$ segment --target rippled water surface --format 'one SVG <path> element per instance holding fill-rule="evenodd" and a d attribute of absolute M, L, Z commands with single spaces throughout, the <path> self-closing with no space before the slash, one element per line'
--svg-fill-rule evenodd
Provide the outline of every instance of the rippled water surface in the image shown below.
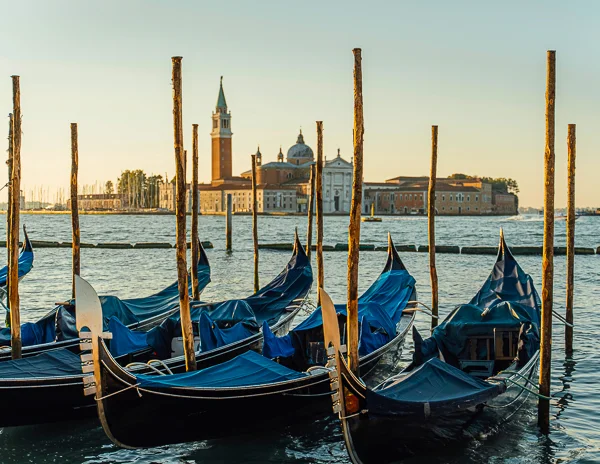
<path fill-rule="evenodd" d="M 552 432 L 549 437 L 540 436 L 536 427 L 536 409 L 534 400 L 498 431 L 451 449 L 439 450 L 428 456 L 412 460 L 416 463 L 509 463 L 600 462 L 600 325 L 597 308 L 600 255 L 576 256 L 575 271 L 575 360 L 566 361 L 563 348 L 564 330 L 560 324 L 554 324 Z M 143 450 L 121 450 L 111 444 L 95 420 L 26 427 L 0 429 L 0 463 L 53 463 L 76 462 L 91 463 L 298 462 L 330 463 L 347 462 L 338 424 L 330 418 L 273 431 L 264 430 L 252 435 Z M 82 249 L 82 276 L 89 280 L 99 293 L 128 297 L 145 296 L 163 288 L 176 278 L 174 249 L 140 250 Z M 216 248 L 207 251 L 212 270 L 212 282 L 203 293 L 203 300 L 244 297 L 252 292 L 252 245 L 250 216 L 235 216 L 234 221 L 234 253 L 226 254 L 224 250 L 224 217 L 200 217 L 201 240 L 210 240 Z M 67 248 L 36 249 L 35 268 L 20 284 L 22 320 L 33 321 L 70 295 L 71 250 Z M 512 218 L 441 218 L 436 222 L 437 243 L 452 245 L 497 245 L 499 227 L 504 228 L 509 245 L 541 245 L 543 221 L 538 217 Z M 81 241 L 86 242 L 175 242 L 175 220 L 174 216 L 81 216 Z M 494 262 L 494 256 L 442 255 L 437 256 L 440 294 L 440 312 L 443 316 L 457 304 L 468 301 L 485 280 Z M 427 244 L 427 221 L 423 217 L 386 218 L 380 223 L 362 224 L 361 241 L 385 245 L 387 231 L 391 232 L 397 244 Z M 58 215 L 23 215 L 23 219 L 33 240 L 70 241 L 70 217 Z M 291 242 L 295 226 L 305 235 L 306 217 L 259 217 L 260 242 Z M 325 284 L 335 301 L 343 301 L 346 294 L 346 252 L 325 252 Z M 404 253 L 401 258 L 416 279 L 421 300 L 429 301 L 428 259 L 426 253 Z M 386 257 L 385 252 L 362 252 L 360 260 L 360 290 L 364 291 L 380 272 Z M 597 248 L 600 243 L 600 218 L 582 217 L 577 222 L 576 246 Z M 261 283 L 265 283 L 277 274 L 288 260 L 289 252 L 260 251 Z M 347 241 L 348 218 L 325 217 L 325 245 Z M 565 287 L 565 256 L 555 258 L 555 308 L 564 313 Z M 521 256 L 517 259 L 541 289 L 541 256 Z M 565 244 L 565 221 L 556 224 L 556 245 Z M 261 411 L 240 411 L 231 421 L 250 420 Z M 420 313 L 416 327 L 425 331 L 430 322 Z M 409 359 L 413 345 L 407 340 L 403 359 Z M 0 223 L 0 236 L 5 233 L 3 219 Z"/>

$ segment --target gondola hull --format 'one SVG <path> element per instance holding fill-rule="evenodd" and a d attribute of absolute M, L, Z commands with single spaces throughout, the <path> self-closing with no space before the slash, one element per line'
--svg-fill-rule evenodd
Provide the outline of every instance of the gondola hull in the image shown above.
<path fill-rule="evenodd" d="M 28 425 L 92 417 L 96 414 L 95 402 L 93 396 L 85 396 L 83 390 L 83 380 L 86 375 L 81 374 L 72 376 L 58 377 L 46 377 L 35 379 L 0 379 L 0 394 L 2 398 L 0 405 L 0 427 Z M 203 368 L 224 362 L 250 350 L 260 351 L 262 344 L 262 337 L 260 333 L 252 337 L 230 345 L 204 353 L 197 353 L 197 364 Z M 294 319 L 301 308 L 297 308 L 282 319 L 273 329 L 276 334 L 283 336 L 289 331 Z M 169 368 L 176 372 L 185 371 L 185 365 L 182 360 L 174 359 Z M 131 361 L 131 356 L 127 355 L 112 360 L 119 365 L 125 365 Z M 149 352 L 142 355 L 138 354 L 138 359 L 148 359 Z M 79 344 L 72 349 L 79 352 Z M 143 368 L 137 372 L 147 372 Z"/>
<path fill-rule="evenodd" d="M 425 455 L 433 450 L 438 451 L 443 447 L 469 439 L 476 438 L 487 434 L 512 417 L 528 400 L 530 393 L 521 387 L 531 388 L 526 381 L 515 375 L 510 378 L 518 384 L 509 383 L 505 392 L 488 402 L 462 409 L 460 400 L 448 407 L 448 412 L 441 414 L 435 414 L 433 408 L 428 413 L 422 403 L 400 407 L 392 414 L 386 416 L 369 413 L 368 401 L 361 401 L 361 411 L 367 411 L 342 421 L 342 430 L 352 462 L 365 464 L 393 462 L 415 455 Z M 535 384 L 539 360 L 539 352 L 518 373 Z M 367 396 L 364 388 L 343 375 L 341 386 L 349 389 L 359 397 Z"/>
<path fill-rule="evenodd" d="M 298 380 L 252 387 L 203 389 L 183 388 L 165 390 L 128 387 L 135 384 L 136 378 L 116 363 L 102 342 L 100 346 L 100 364 L 102 383 L 98 403 L 98 413 L 105 430 L 113 442 L 124 448 L 151 447 L 174 443 L 194 441 L 238 434 L 250 433 L 258 427 L 268 428 L 310 420 L 330 414 L 329 370 L 324 369 L 316 370 L 310 375 Z M 380 349 L 361 359 L 361 373 L 365 376 L 377 376 L 379 367 L 398 362 L 405 338 L 414 321 L 414 312 L 402 317 L 396 337 Z"/>

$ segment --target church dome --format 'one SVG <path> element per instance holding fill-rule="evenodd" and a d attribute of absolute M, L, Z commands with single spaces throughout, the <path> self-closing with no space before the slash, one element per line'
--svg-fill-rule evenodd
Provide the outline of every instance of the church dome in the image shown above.
<path fill-rule="evenodd" d="M 314 160 L 314 155 L 313 150 L 307 145 L 304 142 L 302 131 L 300 130 L 296 144 L 289 148 L 287 155 L 288 162 L 293 162 L 290 160 L 305 159 Z"/>

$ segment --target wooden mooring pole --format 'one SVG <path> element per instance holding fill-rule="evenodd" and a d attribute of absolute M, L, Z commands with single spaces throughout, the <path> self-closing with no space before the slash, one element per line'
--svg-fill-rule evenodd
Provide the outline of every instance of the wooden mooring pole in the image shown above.
<path fill-rule="evenodd" d="M 76 298 L 75 289 L 75 275 L 80 276 L 80 232 L 78 208 L 78 128 L 77 123 L 71 123 L 70 127 L 71 137 L 71 169 L 70 190 L 71 208 L 72 230 L 72 298 Z"/>
<path fill-rule="evenodd" d="M 317 133 L 317 151 L 316 174 L 315 178 L 316 202 L 315 206 L 316 214 L 316 222 L 317 232 L 316 239 L 317 243 L 316 250 L 317 280 L 318 288 L 324 288 L 323 248 L 323 192 L 322 190 L 323 182 L 322 178 L 323 174 L 323 121 L 316 121 Z M 320 306 L 320 292 L 317 292 L 317 306 Z"/>
<path fill-rule="evenodd" d="M 358 293 L 359 259 L 360 230 L 362 206 L 363 158 L 363 143 L 364 129 L 362 83 L 362 64 L 361 49 L 355 47 L 353 51 L 354 57 L 354 129 L 353 134 L 354 156 L 353 185 L 349 227 L 348 232 L 348 287 L 347 322 L 348 352 L 349 366 L 353 373 L 358 374 L 359 365 L 358 346 Z"/>
<path fill-rule="evenodd" d="M 178 285 L 184 354 L 187 372 L 196 370 L 196 363 L 192 323 L 190 314 L 188 284 L 188 275 L 186 261 L 187 246 L 186 235 L 186 162 L 183 144 L 182 99 L 182 68 L 181 63 L 182 57 L 172 57 L 173 106 L 174 134 L 175 165 L 176 169 L 176 247 L 178 279 Z"/>
<path fill-rule="evenodd" d="M 9 244 L 11 243 L 10 232 L 11 211 L 12 209 L 11 192 L 13 154 L 13 127 L 14 121 L 13 114 L 10 112 L 9 117 L 8 158 L 7 162 L 8 174 L 8 180 L 7 185 L 8 189 L 7 214 L 7 222 L 6 226 L 7 234 L 7 264 L 11 258 L 10 254 L 11 250 Z M 7 281 L 6 285 L 7 293 L 7 305 L 9 302 L 8 292 L 10 288 L 10 273 L 7 272 Z M 10 319 L 9 321 L 10 314 L 7 314 L 6 327 L 10 326 Z"/>
<path fill-rule="evenodd" d="M 576 155 L 576 124 L 569 124 L 567 141 L 568 149 L 568 172 L 567 195 L 567 220 L 566 229 L 567 261 L 566 314 L 566 319 L 569 324 L 573 325 L 574 273 L 574 256 L 575 234 L 575 177 Z M 571 358 L 573 354 L 573 327 L 565 326 L 565 350 L 567 357 Z"/>
<path fill-rule="evenodd" d="M 312 242 L 313 228 L 313 220 L 315 196 L 315 185 L 316 165 L 312 164 L 310 171 L 310 190 L 309 201 L 307 211 L 308 217 L 307 240 L 306 252 L 309 259 L 311 255 Z"/>
<path fill-rule="evenodd" d="M 191 237 L 191 258 L 192 298 L 197 302 L 200 298 L 200 294 L 198 286 L 198 269 L 197 265 L 199 257 L 199 246 L 198 225 L 199 203 L 198 180 L 198 124 L 193 124 L 192 157 L 192 184 L 191 188 L 192 202 L 192 214 Z"/>
<path fill-rule="evenodd" d="M 546 125 L 544 165 L 544 229 L 542 271 L 542 299 L 539 393 L 547 397 L 550 397 L 551 373 L 552 312 L 553 308 L 553 276 L 554 238 L 555 154 L 555 87 L 556 83 L 555 64 L 555 51 L 547 51 L 546 107 L 545 116 Z M 543 434 L 549 433 L 550 408 L 549 400 L 539 399 L 538 408 L 538 423 Z"/>
<path fill-rule="evenodd" d="M 19 226 L 20 220 L 20 198 L 21 164 L 20 158 L 21 142 L 21 134 L 20 81 L 19 76 L 12 76 L 13 92 L 13 113 L 12 136 L 12 161 L 10 199 L 9 197 L 10 208 L 9 227 L 10 233 L 8 271 L 9 281 L 8 296 L 9 294 L 8 305 L 10 312 L 11 344 L 12 359 L 20 359 L 22 350 L 20 319 L 20 303 L 18 287 Z"/>
<path fill-rule="evenodd" d="M 254 254 L 254 293 L 258 292 L 259 288 L 259 259 L 258 240 L 257 217 L 257 190 L 256 155 L 251 155 L 252 167 L 252 210 L 253 226 L 252 224 L 253 232 Z"/>
<path fill-rule="evenodd" d="M 226 196 L 226 251 L 231 252 L 232 250 L 232 194 L 228 193 Z"/>
<path fill-rule="evenodd" d="M 435 254 L 436 250 L 435 245 L 435 198 L 436 184 L 438 144 L 438 126 L 432 126 L 431 131 L 432 152 L 431 153 L 431 165 L 428 192 L 428 241 L 429 261 L 431 285 L 432 297 L 432 316 L 431 331 L 437 326 L 437 317 L 439 312 L 438 305 L 438 279 L 436 265 Z"/>

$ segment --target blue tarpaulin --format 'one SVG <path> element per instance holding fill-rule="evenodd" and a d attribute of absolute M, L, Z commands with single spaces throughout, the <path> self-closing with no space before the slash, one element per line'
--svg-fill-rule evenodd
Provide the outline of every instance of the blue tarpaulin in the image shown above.
<path fill-rule="evenodd" d="M 297 379 L 305 377 L 309 374 L 294 371 L 264 357 L 252 351 L 249 351 L 227 362 L 198 371 L 169 375 L 136 375 L 137 382 L 141 388 L 171 388 L 175 387 L 204 388 L 239 387 L 261 385 Z"/>
<path fill-rule="evenodd" d="M 81 375 L 81 361 L 80 356 L 66 349 L 51 350 L 37 355 L 14 360 L 5 361 L 0 364 L 0 376 L 2 379 L 23 378 L 36 378 Z"/>
<path fill-rule="evenodd" d="M 159 292 L 146 298 L 120 299 L 114 296 L 100 296 L 103 314 L 104 330 L 108 330 L 110 318 L 115 317 L 125 325 L 134 326 L 144 320 L 164 314 L 175 309 L 179 306 L 178 284 L 176 282 Z M 61 305 L 36 322 L 22 324 L 22 331 L 27 335 L 23 337 L 23 346 L 29 346 L 61 340 L 73 339 L 78 337 L 73 310 Z M 201 290 L 210 282 L 210 268 L 204 251 L 201 247 L 201 257 L 198 263 L 198 285 Z M 0 332 L 0 346 L 10 346 L 10 328 L 2 328 Z M 191 278 L 188 290 L 192 293 Z M 71 300 L 71 304 L 76 302 Z"/>
<path fill-rule="evenodd" d="M 530 276 L 523 271 L 502 239 L 499 256 L 492 271 L 480 290 L 468 304 L 461 305 L 454 309 L 434 331 L 431 338 L 421 344 L 416 342 L 416 349 L 420 347 L 420 351 L 415 351 L 414 362 L 425 360 L 437 354 L 439 348 L 447 362 L 455 364 L 458 359 L 466 359 L 467 339 L 472 336 L 481 335 L 493 335 L 494 328 L 505 329 L 519 329 L 524 325 L 527 330 L 524 338 L 526 351 L 531 355 L 539 348 L 540 300 Z"/>
<path fill-rule="evenodd" d="M 18 273 L 19 279 L 28 273 L 29 273 L 33 266 L 34 256 L 33 249 L 30 241 L 24 228 L 25 241 L 19 255 L 18 260 Z M 0 269 L 0 287 L 5 287 L 7 283 L 8 265 Z"/>
<path fill-rule="evenodd" d="M 257 333 L 253 326 L 248 328 L 244 323 L 238 323 L 228 328 L 220 329 L 207 313 L 203 312 L 200 317 L 199 324 L 199 332 L 201 343 L 201 352 L 209 351 L 247 338 Z"/>
<path fill-rule="evenodd" d="M 296 236 L 295 252 L 286 267 L 276 278 L 253 295 L 243 299 L 229 300 L 211 304 L 192 304 L 191 317 L 193 322 L 200 324 L 201 351 L 207 351 L 226 344 L 241 340 L 259 332 L 260 326 L 264 324 L 271 325 L 278 321 L 290 308 L 294 302 L 300 303 L 310 289 L 313 279 L 312 268 L 303 248 Z M 180 314 L 177 313 L 167 319 L 159 326 L 148 332 L 147 342 L 161 359 L 171 357 L 171 342 L 173 338 L 181 336 Z M 208 317 L 201 319 L 205 313 Z"/>
<path fill-rule="evenodd" d="M 361 324 L 359 346 L 359 354 L 364 355 L 372 352 L 392 339 L 396 334 L 396 325 L 400 320 L 402 312 L 414 291 L 415 285 L 415 279 L 404 269 L 393 269 L 381 274 L 378 278 L 358 300 L 358 318 Z M 292 341 L 293 334 L 315 329 L 322 327 L 322 310 L 318 307 L 311 315 L 284 337 L 276 338 L 270 334 L 265 339 L 262 352 L 268 357 L 289 357 L 295 350 Z M 346 305 L 334 305 L 339 317 L 347 317 Z"/>
<path fill-rule="evenodd" d="M 110 341 L 110 351 L 113 357 L 117 357 L 125 354 L 132 353 L 147 347 L 146 337 L 148 333 L 144 332 L 132 331 L 123 324 L 114 316 L 109 320 L 109 330 L 113 335 Z"/>
<path fill-rule="evenodd" d="M 434 357 L 407 374 L 391 378 L 374 390 L 369 390 L 367 399 L 370 413 L 391 415 L 403 413 L 402 409 L 397 409 L 400 403 L 421 405 L 427 402 L 432 410 L 447 403 L 454 403 L 458 400 L 465 401 L 469 399 L 477 403 L 485 401 L 496 396 L 505 389 L 505 385 L 500 383 L 492 384 L 469 375 Z M 393 400 L 395 408 L 390 409 L 388 400 Z"/>

